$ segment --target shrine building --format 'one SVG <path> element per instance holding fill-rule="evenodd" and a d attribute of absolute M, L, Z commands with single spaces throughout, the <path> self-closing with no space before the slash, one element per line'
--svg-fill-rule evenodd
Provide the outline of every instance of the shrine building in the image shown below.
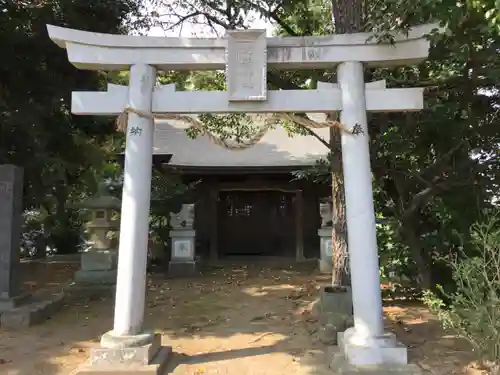
<path fill-rule="evenodd" d="M 276 257 L 300 260 L 320 257 L 320 239 L 318 234 L 321 224 L 319 209 L 320 201 L 329 196 L 331 191 L 329 185 L 294 178 L 292 172 L 314 164 L 319 158 L 327 156 L 329 149 L 314 137 L 301 135 L 289 136 L 285 129 L 279 126 L 269 130 L 256 145 L 244 150 L 232 150 L 218 146 L 205 134 L 193 139 L 186 135 L 187 123 L 176 120 L 157 120 L 155 128 L 154 152 L 156 160 L 162 159 L 160 155 L 168 155 L 164 168 L 167 172 L 181 174 L 184 183 L 199 181 L 195 193 L 195 202 L 195 213 L 194 228 L 196 232 L 195 254 L 205 259 L 218 260 L 241 260 L 245 257 Z M 329 128 L 313 129 L 320 136 L 328 142 L 329 138 Z"/>

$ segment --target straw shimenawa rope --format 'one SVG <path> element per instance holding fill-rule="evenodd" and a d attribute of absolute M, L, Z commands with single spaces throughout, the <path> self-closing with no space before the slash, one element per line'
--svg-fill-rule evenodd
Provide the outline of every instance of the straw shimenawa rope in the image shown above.
<path fill-rule="evenodd" d="M 334 120 L 329 120 L 319 123 L 308 118 L 286 113 L 281 113 L 275 114 L 270 117 L 265 119 L 265 123 L 249 140 L 242 142 L 230 142 L 216 136 L 209 131 L 203 123 L 190 116 L 177 115 L 173 114 L 153 114 L 138 110 L 131 107 L 126 107 L 122 113 L 118 117 L 116 121 L 117 129 L 122 132 L 126 133 L 128 125 L 128 114 L 132 113 L 144 118 L 152 120 L 177 120 L 186 122 L 203 133 L 215 144 L 221 147 L 232 150 L 244 150 L 255 146 L 264 136 L 271 127 L 284 120 L 293 122 L 303 127 L 316 129 L 334 127 L 350 134 L 357 135 L 363 133 L 361 126 L 357 124 L 351 129 L 349 129 L 339 122 Z"/>

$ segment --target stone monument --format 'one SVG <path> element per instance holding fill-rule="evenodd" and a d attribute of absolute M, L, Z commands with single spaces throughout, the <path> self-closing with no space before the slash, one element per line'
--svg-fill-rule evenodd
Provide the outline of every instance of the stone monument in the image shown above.
<path fill-rule="evenodd" d="M 22 293 L 21 287 L 20 252 L 20 241 L 22 218 L 23 174 L 23 169 L 13 165 L 0 165 L 0 326 L 6 328 L 16 328 L 29 326 L 41 322 L 57 311 L 63 302 L 63 293 L 50 293 L 39 291 L 33 295 Z"/>
<path fill-rule="evenodd" d="M 170 213 L 170 224 L 172 228 L 170 232 L 171 242 L 171 259 L 169 263 L 168 274 L 175 277 L 186 276 L 194 276 L 199 274 L 198 264 L 195 259 L 195 244 L 196 232 L 194 228 L 195 208 L 195 204 L 183 204 L 180 213 Z"/>
<path fill-rule="evenodd" d="M 75 273 L 75 281 L 77 284 L 98 285 L 115 285 L 117 274 L 117 233 L 119 226 L 119 222 L 113 218 L 114 213 L 120 210 L 121 203 L 119 199 L 109 194 L 105 183 L 100 183 L 96 194 L 83 201 L 79 206 L 84 209 L 91 210 L 91 221 L 87 223 L 87 227 L 90 237 L 91 247 L 81 254 L 81 269 Z"/>
<path fill-rule="evenodd" d="M 12 165 L 0 165 L 0 310 L 15 308 L 19 303 L 27 298 L 20 293 L 20 234 L 22 220 L 23 169 Z"/>

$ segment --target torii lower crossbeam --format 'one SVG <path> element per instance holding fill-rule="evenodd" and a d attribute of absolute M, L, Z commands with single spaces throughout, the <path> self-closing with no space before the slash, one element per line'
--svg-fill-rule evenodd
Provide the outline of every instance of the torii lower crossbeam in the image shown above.
<path fill-rule="evenodd" d="M 294 90 L 268 91 L 267 101 L 261 102 L 228 102 L 228 93 L 221 91 L 175 91 L 175 85 L 161 86 L 154 88 L 152 112 L 157 113 L 188 114 L 215 113 L 269 113 L 292 112 L 323 113 L 342 111 L 341 90 L 332 85 L 323 84 L 316 90 Z M 79 115 L 119 115 L 128 104 L 129 90 L 127 86 L 113 85 L 109 84 L 107 92 L 73 92 L 72 99 L 72 113 Z M 366 93 L 366 107 L 369 112 L 384 112 L 417 111 L 423 109 L 423 89 L 419 88 L 390 89 L 380 88 L 370 88 L 370 84 L 367 84 Z"/>

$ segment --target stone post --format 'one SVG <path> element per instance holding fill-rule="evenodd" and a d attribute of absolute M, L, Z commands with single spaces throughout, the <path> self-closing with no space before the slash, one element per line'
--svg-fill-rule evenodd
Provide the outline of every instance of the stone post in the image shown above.
<path fill-rule="evenodd" d="M 385 335 L 383 331 L 383 319 L 378 256 L 370 161 L 363 66 L 361 62 L 343 62 L 338 67 L 338 83 L 342 93 L 342 103 L 341 122 L 348 128 L 352 128 L 356 125 L 361 126 L 362 134 L 355 135 L 342 132 L 342 153 L 348 234 L 348 244 L 354 319 L 354 328 L 349 329 L 338 339 L 348 363 L 355 365 L 394 363 L 407 364 L 406 348 L 396 348 L 397 344 L 394 335 Z"/>
<path fill-rule="evenodd" d="M 195 258 L 195 244 L 196 232 L 193 227 L 194 226 L 195 204 L 183 204 L 181 211 L 177 214 L 170 213 L 170 224 L 172 228 L 170 232 L 171 242 L 171 259 L 169 263 L 168 272 L 169 276 L 195 276 L 199 274 L 198 265 Z"/>
<path fill-rule="evenodd" d="M 320 238 L 320 249 L 319 270 L 323 273 L 327 273 L 331 274 L 333 266 L 332 265 L 332 252 L 333 248 L 332 239 L 332 227 L 324 227 L 319 229 L 318 230 L 318 234 Z"/>
<path fill-rule="evenodd" d="M 330 200 L 319 203 L 319 211 L 321 219 L 321 226 L 318 230 L 318 234 L 320 238 L 320 251 L 319 266 L 320 272 L 327 273 L 331 273 L 333 268 L 332 263 L 332 204 Z"/>

